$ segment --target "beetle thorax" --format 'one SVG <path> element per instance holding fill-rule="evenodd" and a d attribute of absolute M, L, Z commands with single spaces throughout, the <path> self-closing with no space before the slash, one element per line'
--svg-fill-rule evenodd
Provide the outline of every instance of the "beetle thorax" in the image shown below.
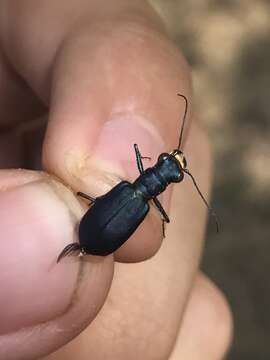
<path fill-rule="evenodd" d="M 176 183 L 182 181 L 184 173 L 183 173 L 181 164 L 176 156 L 172 153 L 168 154 L 169 153 L 164 153 L 159 156 L 156 166 L 160 175 L 166 180 L 167 184 L 175 182 Z"/>

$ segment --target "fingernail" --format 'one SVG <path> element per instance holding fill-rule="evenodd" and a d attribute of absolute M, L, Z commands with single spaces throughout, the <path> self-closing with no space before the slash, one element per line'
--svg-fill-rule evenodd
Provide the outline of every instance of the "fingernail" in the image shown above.
<path fill-rule="evenodd" d="M 1 286 L 0 305 L 0 334 L 12 332 L 28 326 L 44 322 L 54 318 L 65 312 L 69 307 L 76 284 L 78 272 L 78 262 L 72 262 L 60 264 L 56 264 L 56 259 L 65 244 L 77 240 L 73 225 L 76 221 L 76 211 L 79 215 L 80 209 L 74 205 L 75 210 L 72 214 L 61 197 L 57 195 L 58 190 L 44 182 L 33 182 L 16 188 L 0 193 L 1 250 L 0 257 L 0 282 Z"/>
<path fill-rule="evenodd" d="M 91 173 L 85 175 L 81 180 L 95 193 L 104 193 L 104 176 L 108 186 L 108 190 L 117 183 L 120 179 L 135 180 L 139 175 L 134 148 L 134 144 L 137 143 L 142 156 L 150 157 L 152 159 L 143 159 L 144 166 L 147 168 L 154 165 L 160 152 L 164 151 L 165 146 L 162 138 L 152 124 L 141 117 L 133 114 L 117 114 L 104 124 L 97 140 L 91 156 L 91 162 L 95 168 L 96 176 L 94 181 Z M 103 178 L 101 188 L 100 190 L 100 185 L 96 180 L 100 169 Z"/>

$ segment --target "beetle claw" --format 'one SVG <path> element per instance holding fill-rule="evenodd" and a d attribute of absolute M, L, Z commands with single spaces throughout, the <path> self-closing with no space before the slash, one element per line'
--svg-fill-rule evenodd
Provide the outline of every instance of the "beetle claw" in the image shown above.
<path fill-rule="evenodd" d="M 63 257 L 72 255 L 74 252 L 81 251 L 81 248 L 79 243 L 72 243 L 68 245 L 62 250 L 62 251 L 59 255 L 57 259 L 57 263 L 59 263 Z"/>

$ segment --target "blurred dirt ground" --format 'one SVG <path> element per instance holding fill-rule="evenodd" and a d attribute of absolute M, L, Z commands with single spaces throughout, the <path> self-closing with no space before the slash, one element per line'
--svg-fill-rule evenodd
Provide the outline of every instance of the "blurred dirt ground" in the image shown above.
<path fill-rule="evenodd" d="M 206 249 L 201 267 L 224 291 L 230 303 L 234 315 L 235 327 L 234 343 L 227 359 L 234 360 L 263 360 L 270 359 L 270 289 L 268 281 L 268 274 L 270 254 L 270 233 L 269 229 L 270 209 L 270 98 L 270 1 L 221 0 L 151 0 L 151 2 L 164 19 L 171 34 L 186 56 L 193 70 L 195 109 L 208 130 L 214 151 L 215 161 L 215 173 L 212 203 L 219 215 L 222 225 L 221 235 L 216 236 L 214 226 L 209 226 Z"/>

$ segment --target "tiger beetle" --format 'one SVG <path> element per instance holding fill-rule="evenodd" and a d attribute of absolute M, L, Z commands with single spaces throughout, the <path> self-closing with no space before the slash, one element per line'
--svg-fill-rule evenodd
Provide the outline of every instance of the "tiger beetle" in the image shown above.
<path fill-rule="evenodd" d="M 88 254 L 101 256 L 105 256 L 114 252 L 124 244 L 135 231 L 145 218 L 150 209 L 149 202 L 152 201 L 161 215 L 163 232 L 163 236 L 165 236 L 165 223 L 169 223 L 170 219 L 158 199 L 157 196 L 163 192 L 170 183 L 177 183 L 182 182 L 185 173 L 190 177 L 200 196 L 210 212 L 215 218 L 218 232 L 218 223 L 216 215 L 210 207 L 200 190 L 193 176 L 187 168 L 187 163 L 184 154 L 180 149 L 181 147 L 188 106 L 187 98 L 181 94 L 176 94 L 185 100 L 185 109 L 177 148 L 169 153 L 164 153 L 160 154 L 156 163 L 153 167 L 144 169 L 142 159 L 146 158 L 141 155 L 137 144 L 134 144 L 137 165 L 140 175 L 133 183 L 126 181 L 122 181 L 105 194 L 99 197 L 95 198 L 81 192 L 76 194 L 90 201 L 90 207 L 81 220 L 79 226 L 79 243 L 75 242 L 70 244 L 65 247 L 58 257 L 57 262 L 66 256 L 78 252 L 82 255 Z"/>

